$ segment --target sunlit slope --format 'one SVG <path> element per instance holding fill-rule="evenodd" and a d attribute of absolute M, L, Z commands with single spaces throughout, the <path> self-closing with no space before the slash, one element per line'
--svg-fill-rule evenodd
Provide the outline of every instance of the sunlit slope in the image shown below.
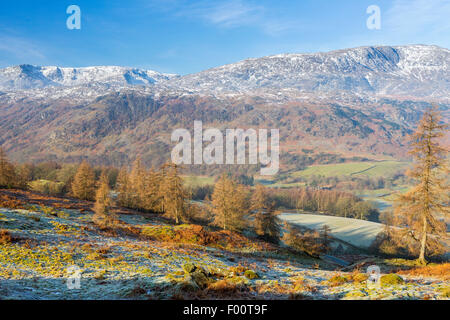
<path fill-rule="evenodd" d="M 383 230 L 384 226 L 383 224 L 362 220 L 322 215 L 284 213 L 278 216 L 283 221 L 315 230 L 318 230 L 326 224 L 330 227 L 332 236 L 338 239 L 346 242 L 360 248 L 368 249 L 379 233 Z"/>
<path fill-rule="evenodd" d="M 404 171 L 409 166 L 410 162 L 392 161 L 370 161 L 368 162 L 353 162 L 349 163 L 333 164 L 309 166 L 305 170 L 294 172 L 292 176 L 301 176 L 306 177 L 315 175 L 328 177 L 339 176 L 362 176 L 371 177 L 388 176 L 400 171 Z"/>

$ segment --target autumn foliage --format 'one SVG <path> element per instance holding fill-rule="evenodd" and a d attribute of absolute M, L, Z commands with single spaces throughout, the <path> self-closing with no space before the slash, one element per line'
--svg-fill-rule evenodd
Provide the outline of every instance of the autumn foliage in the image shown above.
<path fill-rule="evenodd" d="M 437 215 L 448 216 L 450 212 L 448 207 L 450 190 L 448 184 L 448 169 L 446 165 L 448 152 L 444 147 L 439 144 L 439 140 L 445 135 L 448 125 L 442 122 L 442 117 L 436 107 L 426 111 L 411 139 L 411 153 L 415 159 L 415 167 L 407 174 L 416 181 L 416 185 L 410 190 L 397 199 L 395 208 L 396 224 L 405 227 L 402 237 L 410 237 L 420 244 L 418 252 L 418 260 L 422 263 L 426 263 L 426 256 L 433 251 L 439 250 L 442 245 L 437 237 L 429 236 L 433 234 L 446 237 L 446 224 L 438 220 Z M 413 249 L 410 253 L 415 253 Z"/>
<path fill-rule="evenodd" d="M 77 198 L 84 200 L 93 200 L 95 196 L 95 189 L 96 183 L 95 178 L 95 174 L 91 166 L 84 160 L 80 165 L 75 175 L 74 180 L 72 184 L 72 194 Z"/>

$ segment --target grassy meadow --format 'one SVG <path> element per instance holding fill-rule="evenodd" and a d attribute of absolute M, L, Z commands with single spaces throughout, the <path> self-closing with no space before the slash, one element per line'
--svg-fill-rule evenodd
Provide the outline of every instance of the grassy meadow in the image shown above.
<path fill-rule="evenodd" d="M 353 162 L 337 164 L 316 165 L 308 167 L 304 170 L 292 172 L 292 176 L 297 177 L 309 177 L 314 175 L 319 176 L 330 177 L 353 176 L 379 177 L 391 175 L 399 171 L 403 171 L 411 164 L 408 162 L 395 161 L 389 160 L 391 161 L 379 161 L 357 162 Z"/>

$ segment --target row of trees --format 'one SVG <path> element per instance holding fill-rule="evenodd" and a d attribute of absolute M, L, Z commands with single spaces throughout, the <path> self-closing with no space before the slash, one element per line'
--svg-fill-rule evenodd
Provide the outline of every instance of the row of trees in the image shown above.
<path fill-rule="evenodd" d="M 1 165 L 0 179 L 9 181 L 8 185 L 0 185 L 4 188 L 8 187 L 11 188 L 28 189 L 49 195 L 63 196 L 66 195 L 73 195 L 72 189 L 74 178 L 81 164 L 60 163 L 53 161 L 44 162 L 36 164 L 31 163 L 13 164 L 6 158 L 5 153 L 1 149 L 0 156 L 2 163 L 7 165 Z M 99 180 L 101 173 L 106 173 L 110 187 L 114 188 L 119 170 L 113 167 L 91 167 L 84 161 L 85 170 L 89 166 L 89 171 L 94 173 L 94 180 Z M 89 200 L 92 200 L 95 195 L 91 195 Z"/>
<path fill-rule="evenodd" d="M 347 192 L 335 190 L 317 190 L 313 188 L 293 188 L 287 189 L 265 188 L 267 195 L 276 208 L 292 209 L 315 212 L 321 212 L 330 215 L 361 219 L 365 220 L 378 221 L 379 212 L 373 203 L 365 201 L 359 197 Z M 190 189 L 191 193 L 192 199 L 203 201 L 209 199 L 214 191 L 214 186 L 209 185 L 197 186 Z"/>
<path fill-rule="evenodd" d="M 317 190 L 310 188 L 273 189 L 269 188 L 269 195 L 277 208 L 294 209 L 314 212 L 318 212 L 330 215 L 368 220 L 377 221 L 379 212 L 372 203 L 364 201 L 359 197 L 347 192 L 332 190 Z"/>
<path fill-rule="evenodd" d="M 346 192 L 331 190 L 322 190 L 300 189 L 297 192 L 297 202 L 296 207 L 301 210 L 326 213 L 330 215 L 340 216 L 348 218 L 354 218 L 366 220 L 370 217 L 375 219 L 377 214 L 377 209 L 369 202 L 364 201 L 360 198 Z"/>
<path fill-rule="evenodd" d="M 209 202 L 209 207 L 214 216 L 214 223 L 218 226 L 225 230 L 242 231 L 252 224 L 256 234 L 267 241 L 278 242 L 280 235 L 280 231 L 279 220 L 275 211 L 275 205 L 271 200 L 267 189 L 261 185 L 256 186 L 251 194 L 249 189 L 238 183 L 227 174 L 223 174 L 215 185 L 213 193 Z"/>
<path fill-rule="evenodd" d="M 16 183 L 16 171 L 14 167 L 8 160 L 2 148 L 0 146 L 0 188 L 12 188 Z"/>
<path fill-rule="evenodd" d="M 140 157 L 134 163 L 130 173 L 126 168 L 122 168 L 118 174 L 115 186 L 115 191 L 117 194 L 117 205 L 125 207 L 150 212 L 156 212 L 163 213 L 170 218 L 174 219 L 177 224 L 186 219 L 188 194 L 183 186 L 183 180 L 179 174 L 179 170 L 177 166 L 172 164 L 167 164 L 162 167 L 160 171 L 148 170 L 143 166 Z M 110 204 L 105 201 L 103 195 L 107 187 L 110 193 L 110 181 L 105 171 L 100 178 L 100 186 L 95 197 L 95 192 L 97 185 L 94 171 L 87 162 L 83 162 L 79 167 L 74 177 L 72 185 L 72 195 L 80 199 L 87 200 L 92 200 L 96 197 L 96 202 L 103 202 L 99 205 L 102 209 Z M 99 197 L 100 189 L 104 190 Z"/>
<path fill-rule="evenodd" d="M 23 171 L 21 170 L 9 161 L 3 149 L 0 146 L 0 188 L 25 188 L 27 185 L 27 181 Z"/>
<path fill-rule="evenodd" d="M 64 173 L 66 183 L 71 183 L 66 194 L 82 200 L 95 200 L 94 211 L 94 221 L 100 225 L 109 226 L 115 218 L 111 213 L 111 207 L 116 204 L 125 207 L 145 211 L 163 213 L 177 223 L 189 220 L 191 209 L 189 202 L 190 194 L 183 185 L 183 181 L 177 166 L 172 164 L 166 164 L 158 171 L 152 169 L 146 170 L 139 158 L 134 162 L 130 172 L 124 167 L 116 173 L 110 167 L 100 171 L 84 160 L 79 166 L 63 167 L 55 163 L 46 163 L 38 166 L 26 165 L 28 178 L 24 178 L 25 183 L 18 185 L 20 179 L 15 166 L 9 162 L 3 151 L 0 147 L 0 187 L 5 188 L 25 187 L 32 175 L 38 178 L 56 178 Z M 271 201 L 270 194 L 264 186 L 257 186 L 252 196 L 249 188 L 241 178 L 224 173 L 215 184 L 212 195 L 208 199 L 206 205 L 214 217 L 213 223 L 223 229 L 241 232 L 253 224 L 256 233 L 262 238 L 275 242 L 279 237 L 279 227 L 275 212 L 275 203 Z M 117 201 L 113 201 L 111 195 L 117 193 Z M 116 182 L 111 186 L 112 181 Z"/>
<path fill-rule="evenodd" d="M 143 167 L 139 158 L 134 164 L 130 173 L 126 169 L 122 169 L 118 175 L 116 188 L 118 204 L 125 207 L 155 212 L 161 212 L 177 224 L 189 220 L 192 208 L 189 203 L 189 194 L 185 189 L 177 165 L 167 164 L 162 167 L 160 171 L 148 170 Z M 279 221 L 266 188 L 258 185 L 252 194 L 249 188 L 239 183 L 228 174 L 223 174 L 216 183 L 211 198 L 206 202 L 206 207 L 212 214 L 214 218 L 211 223 L 224 230 L 241 232 L 252 226 L 256 234 L 267 241 L 278 242 L 280 235 Z M 113 223 L 115 217 L 110 214 L 111 201 L 109 184 L 106 174 L 102 174 L 97 190 L 96 197 L 94 221 L 101 226 L 107 226 Z M 84 199 L 89 198 L 95 184 L 94 175 L 88 164 L 84 163 L 79 167 L 73 183 L 73 194 Z"/>
<path fill-rule="evenodd" d="M 292 176 L 286 173 L 279 175 L 277 181 L 285 184 L 302 183 L 306 186 L 317 189 L 324 188 L 330 188 L 338 190 L 345 190 L 349 191 L 354 190 L 377 190 L 385 188 L 391 188 L 395 186 L 407 184 L 412 182 L 412 180 L 406 176 L 400 171 L 383 176 L 373 177 L 367 177 L 363 175 L 359 176 L 347 176 L 343 175 L 335 176 L 313 175 L 307 176 Z"/>

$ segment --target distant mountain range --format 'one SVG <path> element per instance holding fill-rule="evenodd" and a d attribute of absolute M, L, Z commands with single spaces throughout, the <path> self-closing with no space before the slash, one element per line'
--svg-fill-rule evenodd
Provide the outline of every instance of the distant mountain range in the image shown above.
<path fill-rule="evenodd" d="M 11 91 L 53 87 L 91 86 L 98 84 L 110 88 L 120 88 L 134 86 L 141 86 L 172 89 L 206 93 L 245 93 L 266 89 L 275 89 L 279 90 L 294 89 L 302 92 L 327 93 L 345 92 L 369 95 L 379 94 L 384 95 L 397 95 L 434 98 L 448 98 L 450 94 L 450 50 L 435 46 L 415 45 L 394 47 L 367 47 L 312 54 L 286 54 L 246 60 L 197 73 L 184 76 L 160 73 L 155 71 L 113 66 L 104 66 L 77 68 L 45 67 L 22 65 L 0 69 L 0 91 Z"/>
<path fill-rule="evenodd" d="M 122 67 L 112 66 L 105 66 L 77 68 L 65 68 L 53 66 L 44 67 L 28 65 L 20 65 L 1 69 L 0 72 L 0 90 L 22 90 L 51 87 L 55 86 L 60 87 L 87 86 L 97 83 L 105 84 L 110 86 L 119 87 L 129 85 L 151 85 L 159 81 L 168 80 L 176 75 L 164 74 L 153 71 Z"/>
<path fill-rule="evenodd" d="M 448 98 L 450 94 L 450 50 L 432 46 L 415 45 L 417 46 L 385 47 L 366 47 L 322 53 L 308 54 L 286 54 L 247 60 L 194 74 L 172 79 L 168 84 L 176 88 L 184 88 L 188 90 L 207 92 L 245 92 L 262 89 L 296 89 L 303 92 L 326 93 L 346 92 L 367 95 L 397 95 L 435 98 Z"/>
<path fill-rule="evenodd" d="M 219 127 L 279 127 L 287 163 L 291 166 L 303 148 L 349 156 L 362 155 L 372 157 L 401 157 L 405 155 L 405 138 L 421 115 L 424 108 L 438 102 L 447 118 L 450 102 L 450 50 L 435 46 L 413 45 L 393 47 L 363 47 L 323 53 L 303 54 L 286 54 L 246 60 L 193 74 L 182 76 L 124 67 L 106 66 L 78 68 L 45 67 L 22 65 L 0 69 L 0 142 L 18 160 L 40 160 L 57 159 L 69 161 L 87 158 L 97 162 L 116 164 L 129 163 L 139 152 L 148 163 L 156 164 L 167 160 L 170 149 L 170 131 L 181 126 L 189 129 L 195 119 Z"/>

